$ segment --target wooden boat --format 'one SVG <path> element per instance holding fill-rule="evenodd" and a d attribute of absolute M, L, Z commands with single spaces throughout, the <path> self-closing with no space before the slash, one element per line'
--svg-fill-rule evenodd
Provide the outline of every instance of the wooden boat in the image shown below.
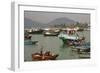
<path fill-rule="evenodd" d="M 40 53 L 33 53 L 32 56 L 32 61 L 36 61 L 49 60 L 56 60 L 56 59 L 59 55 L 58 54 L 54 54 L 49 51 L 46 51 L 44 54 L 42 50 L 41 49 Z"/>

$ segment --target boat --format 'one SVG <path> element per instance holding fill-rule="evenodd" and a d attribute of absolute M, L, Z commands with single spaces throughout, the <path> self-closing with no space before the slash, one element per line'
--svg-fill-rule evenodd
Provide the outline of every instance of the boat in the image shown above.
<path fill-rule="evenodd" d="M 24 35 L 24 39 L 26 40 L 27 39 L 31 39 L 32 36 L 30 35 Z"/>
<path fill-rule="evenodd" d="M 47 28 L 43 29 L 43 35 L 46 36 L 58 36 L 60 32 L 60 30 L 55 28 Z"/>
<path fill-rule="evenodd" d="M 46 36 L 58 36 L 60 32 L 60 30 L 55 30 L 57 29 L 53 30 L 44 30 L 43 35 Z"/>
<path fill-rule="evenodd" d="M 84 28 L 79 28 L 78 31 L 84 31 Z"/>
<path fill-rule="evenodd" d="M 83 54 L 84 55 L 85 53 L 86 56 L 90 54 L 90 42 L 87 42 L 79 46 L 75 46 L 72 50 L 73 51 L 75 51 L 79 54 Z"/>
<path fill-rule="evenodd" d="M 26 40 L 24 40 L 24 45 L 34 45 L 38 43 L 38 41 Z"/>
<path fill-rule="evenodd" d="M 87 59 L 90 58 L 90 54 L 88 54 L 84 53 L 86 54 L 81 54 L 80 53 L 79 58 L 83 59 Z"/>
<path fill-rule="evenodd" d="M 33 53 L 32 56 L 32 61 L 37 61 L 50 60 L 56 60 L 56 58 L 60 55 L 52 53 L 50 51 L 46 51 L 44 54 L 42 50 L 38 53 Z"/>
<path fill-rule="evenodd" d="M 57 32 L 52 32 L 48 31 L 47 33 L 47 31 L 42 34 L 45 36 L 58 36 L 59 33 Z"/>
<path fill-rule="evenodd" d="M 77 49 L 79 49 L 80 52 L 90 52 L 90 42 L 87 42 L 79 46 L 74 47 Z"/>
<path fill-rule="evenodd" d="M 75 52 L 76 51 L 78 55 L 78 57 L 82 59 L 84 58 L 87 59 L 85 58 L 90 58 L 90 42 L 87 42 L 79 46 L 74 47 L 74 48 L 71 50 Z"/>
<path fill-rule="evenodd" d="M 31 39 L 32 36 L 26 31 L 24 31 L 24 39 L 27 40 Z"/>
<path fill-rule="evenodd" d="M 41 29 L 33 28 L 35 29 L 31 29 L 27 32 L 30 34 L 42 34 L 43 32 L 43 30 Z"/>
<path fill-rule="evenodd" d="M 85 40 L 85 37 L 80 38 L 78 34 L 74 33 L 67 33 L 63 32 L 65 33 L 61 33 L 57 36 L 63 41 L 63 44 L 67 44 L 67 45 L 71 46 L 75 45 L 73 46 L 77 45 L 81 45 L 82 41 Z"/>

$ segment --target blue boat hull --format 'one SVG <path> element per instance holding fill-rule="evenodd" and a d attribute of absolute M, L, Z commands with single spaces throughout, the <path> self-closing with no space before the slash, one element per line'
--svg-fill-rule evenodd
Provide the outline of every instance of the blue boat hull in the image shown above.
<path fill-rule="evenodd" d="M 24 45 L 34 45 L 39 41 L 37 41 L 25 40 L 24 43 Z"/>

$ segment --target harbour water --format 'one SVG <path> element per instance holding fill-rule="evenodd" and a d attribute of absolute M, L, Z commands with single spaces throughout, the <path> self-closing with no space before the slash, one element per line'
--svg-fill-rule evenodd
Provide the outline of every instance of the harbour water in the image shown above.
<path fill-rule="evenodd" d="M 80 59 L 78 54 L 77 53 L 72 51 L 72 47 L 64 46 L 63 47 L 63 43 L 61 39 L 60 39 L 56 36 L 45 36 L 42 34 L 32 34 L 32 36 L 31 40 L 33 41 L 37 41 L 39 42 L 35 45 L 24 45 L 24 61 L 28 62 L 26 61 L 32 61 L 32 54 L 38 52 L 40 52 L 42 46 L 43 48 L 43 52 L 47 51 L 51 51 L 52 53 L 59 54 L 59 57 L 58 55 L 57 60 L 63 60 L 76 59 Z M 90 42 L 90 31 L 81 31 L 83 32 L 78 32 L 78 33 L 80 37 L 84 36 L 85 37 L 85 41 L 87 42 Z"/>

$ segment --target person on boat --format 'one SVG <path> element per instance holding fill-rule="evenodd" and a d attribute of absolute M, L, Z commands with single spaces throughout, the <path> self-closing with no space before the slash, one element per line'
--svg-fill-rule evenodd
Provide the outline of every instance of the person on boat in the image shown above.
<path fill-rule="evenodd" d="M 43 56 L 43 46 L 41 47 L 40 56 Z"/>
<path fill-rule="evenodd" d="M 51 56 L 50 51 L 49 51 L 45 52 L 46 57 L 47 56 L 50 56 L 50 54 Z"/>

